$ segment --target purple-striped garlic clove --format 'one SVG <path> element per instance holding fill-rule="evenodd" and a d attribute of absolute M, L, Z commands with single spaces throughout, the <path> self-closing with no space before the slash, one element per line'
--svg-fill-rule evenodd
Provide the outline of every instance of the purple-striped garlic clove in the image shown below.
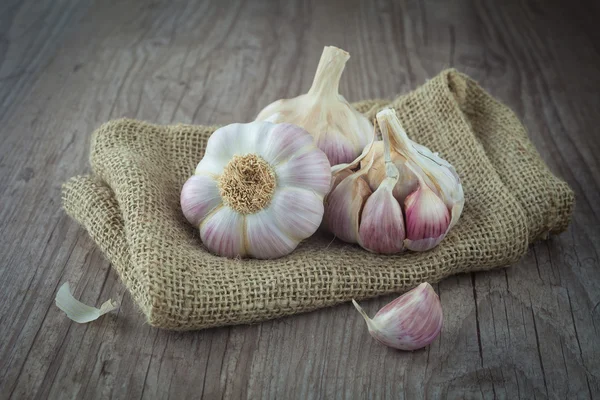
<path fill-rule="evenodd" d="M 244 222 L 244 216 L 226 206 L 218 209 L 204 220 L 200 226 L 200 234 L 202 241 L 207 248 L 212 252 L 229 258 L 244 257 L 247 253 L 244 242 L 243 230 Z"/>
<path fill-rule="evenodd" d="M 449 209 L 439 197 L 422 181 L 419 188 L 405 199 L 406 232 L 405 247 L 414 251 L 427 251 L 437 246 L 445 236 L 449 229 L 451 218 Z"/>
<path fill-rule="evenodd" d="M 371 319 L 355 300 L 351 301 L 366 321 L 370 335 L 384 345 L 397 349 L 410 351 L 420 349 L 432 343 L 439 334 L 443 324 L 443 314 L 440 299 L 429 283 L 425 282 L 394 300 L 385 306 Z"/>
<path fill-rule="evenodd" d="M 392 254 L 400 252 L 404 249 L 405 232 L 402 211 L 400 205 L 392 193 L 398 178 L 387 177 L 381 183 L 375 192 L 367 199 L 362 212 L 359 230 L 359 242 L 362 247 L 372 252 L 384 254 Z"/>
<path fill-rule="evenodd" d="M 216 182 L 212 177 L 205 175 L 193 175 L 187 180 L 182 188 L 180 199 L 181 208 L 185 217 L 193 226 L 198 227 L 207 215 L 222 204 L 222 202 Z"/>
<path fill-rule="evenodd" d="M 350 243 L 358 243 L 359 239 L 359 227 L 361 211 L 366 200 L 371 194 L 371 190 L 368 184 L 363 178 L 363 174 L 356 172 L 343 179 L 332 191 L 326 198 L 324 224 L 328 230 L 341 240 Z"/>
<path fill-rule="evenodd" d="M 274 214 L 271 210 L 264 210 L 257 213 L 246 215 L 245 219 L 246 225 L 246 245 L 248 254 L 254 258 L 269 259 L 278 258 L 290 253 L 295 249 L 299 242 L 288 235 L 287 232 L 281 229 Z"/>

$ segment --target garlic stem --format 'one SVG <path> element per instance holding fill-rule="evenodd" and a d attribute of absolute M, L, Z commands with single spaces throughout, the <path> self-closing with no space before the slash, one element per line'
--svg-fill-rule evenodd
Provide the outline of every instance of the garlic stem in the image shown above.
<path fill-rule="evenodd" d="M 398 169 L 392 161 L 391 156 L 391 149 L 389 133 L 387 125 L 386 127 L 381 129 L 382 133 L 383 142 L 384 148 L 384 156 L 386 171 L 386 176 L 389 178 L 393 178 L 397 181 L 399 177 L 399 173 Z"/>
<path fill-rule="evenodd" d="M 343 50 L 333 46 L 326 46 L 323 51 L 314 77 L 312 85 L 308 93 L 317 96 L 327 96 L 338 95 L 340 79 L 347 61 L 350 57 L 349 53 Z"/>
<path fill-rule="evenodd" d="M 393 141 L 393 145 L 397 151 L 402 150 L 406 151 L 410 154 L 413 154 L 417 151 L 411 146 L 412 141 L 408 137 L 407 133 L 402 126 L 398 117 L 397 119 L 396 112 L 392 109 L 386 109 L 381 111 L 376 115 L 379 122 L 382 135 L 389 135 L 389 140 Z"/>

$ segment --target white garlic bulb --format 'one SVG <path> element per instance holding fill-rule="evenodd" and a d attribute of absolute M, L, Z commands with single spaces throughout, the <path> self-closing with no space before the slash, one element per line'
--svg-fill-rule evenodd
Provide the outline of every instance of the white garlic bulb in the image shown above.
<path fill-rule="evenodd" d="M 352 300 L 354 305 L 366 321 L 371 336 L 384 345 L 401 350 L 415 350 L 425 347 L 434 341 L 441 331 L 443 323 L 443 314 L 440 299 L 429 283 L 425 282 L 389 303 L 377 312 L 375 316 L 371 319 L 356 301 Z"/>
<path fill-rule="evenodd" d="M 258 115 L 256 120 L 267 120 L 273 122 L 285 122 L 297 125 L 307 130 L 314 138 L 316 144 L 327 156 L 331 165 L 351 162 L 361 153 L 364 147 L 368 144 L 373 131 L 373 127 L 369 120 L 356 110 L 338 93 L 339 83 L 345 64 L 350 56 L 346 51 L 332 46 L 326 46 L 323 50 L 311 88 L 307 93 L 291 99 L 281 99 L 265 107 Z"/>
<path fill-rule="evenodd" d="M 333 179 L 332 189 L 326 200 L 324 226 L 342 240 L 351 243 L 357 243 L 369 251 L 386 254 L 398 253 L 406 249 L 417 251 L 425 251 L 437 246 L 459 219 L 464 203 L 464 196 L 459 178 L 452 166 L 425 147 L 410 140 L 402 128 L 394 110 L 387 109 L 376 114 L 384 141 L 372 143 L 364 149 L 363 153 L 351 163 L 332 167 Z"/>
<path fill-rule="evenodd" d="M 184 184 L 181 194 L 181 206 L 186 219 L 193 225 L 199 228 L 202 241 L 211 252 L 228 257 L 249 257 L 268 259 L 284 256 L 294 250 L 300 241 L 312 235 L 319 227 L 323 214 L 323 198 L 329 191 L 331 179 L 330 165 L 325 154 L 315 146 L 309 133 L 295 125 L 257 121 L 246 124 L 232 124 L 218 129 L 209 138 L 204 156 L 198 165 L 193 176 Z"/>

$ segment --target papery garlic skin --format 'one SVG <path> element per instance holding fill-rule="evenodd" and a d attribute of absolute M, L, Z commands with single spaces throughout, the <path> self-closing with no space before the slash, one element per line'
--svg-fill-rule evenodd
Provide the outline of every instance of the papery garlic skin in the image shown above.
<path fill-rule="evenodd" d="M 443 325 L 443 314 L 440 299 L 429 283 L 422 283 L 417 287 L 394 300 L 385 306 L 371 319 L 355 300 L 351 300 L 355 307 L 365 319 L 371 336 L 384 345 L 397 349 L 410 351 L 420 349 L 432 343 L 439 334 Z"/>
<path fill-rule="evenodd" d="M 295 125 L 257 121 L 247 124 L 232 124 L 216 130 L 208 140 L 204 157 L 198 165 L 193 176 L 184 184 L 181 194 L 181 205 L 183 213 L 188 221 L 199 229 L 203 244 L 213 253 L 231 258 L 248 257 L 263 259 L 277 258 L 290 253 L 300 242 L 310 236 L 319 228 L 324 212 L 323 199 L 330 189 L 331 179 L 331 168 L 325 154 L 316 147 L 309 133 Z"/>
<path fill-rule="evenodd" d="M 100 308 L 92 307 L 85 304 L 77 300 L 73 296 L 68 282 L 64 282 L 59 289 L 55 298 L 55 305 L 61 310 L 66 313 L 67 317 L 73 321 L 81 324 L 91 322 L 98 319 L 101 316 L 117 308 L 117 304 L 110 299 L 103 303 Z"/>
<path fill-rule="evenodd" d="M 369 142 L 373 129 L 371 122 L 348 103 L 345 98 L 338 93 L 339 83 L 345 64 L 350 56 L 346 51 L 332 46 L 325 46 L 319 62 L 312 86 L 307 93 L 291 99 L 281 99 L 265 107 L 258 115 L 256 120 L 265 120 L 277 123 L 287 122 L 300 126 L 309 132 L 313 137 L 316 144 L 327 156 L 331 165 L 351 162 L 358 156 Z"/>

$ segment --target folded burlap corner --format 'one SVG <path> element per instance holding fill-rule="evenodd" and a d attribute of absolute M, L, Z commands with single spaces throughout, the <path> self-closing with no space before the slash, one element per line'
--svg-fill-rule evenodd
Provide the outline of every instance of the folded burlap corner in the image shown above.
<path fill-rule="evenodd" d="M 453 274 L 505 266 L 519 259 L 532 241 L 568 227 L 575 197 L 567 184 L 552 175 L 529 140 L 522 125 L 509 109 L 495 100 L 472 80 L 453 70 L 446 70 L 417 90 L 392 101 L 364 101 L 354 105 L 372 119 L 380 108 L 391 106 L 397 110 L 410 137 L 438 152 L 455 166 L 463 182 L 466 202 L 462 218 L 440 245 L 430 252 L 385 256 L 368 253 L 359 247 L 341 242 L 324 233 L 318 233 L 304 242 L 291 255 L 275 260 L 232 260 L 209 254 L 201 244 L 198 233 L 184 220 L 179 203 L 180 189 L 201 158 L 208 138 L 216 127 L 182 125 L 160 126 L 127 119 L 112 121 L 102 126 L 94 133 L 91 151 L 92 175 L 72 178 L 64 185 L 63 201 L 66 212 L 83 225 L 111 262 L 151 325 L 171 329 L 197 329 L 230 324 L 250 323 L 329 306 L 355 298 L 361 299 L 409 289 L 424 281 L 435 282 Z"/>

